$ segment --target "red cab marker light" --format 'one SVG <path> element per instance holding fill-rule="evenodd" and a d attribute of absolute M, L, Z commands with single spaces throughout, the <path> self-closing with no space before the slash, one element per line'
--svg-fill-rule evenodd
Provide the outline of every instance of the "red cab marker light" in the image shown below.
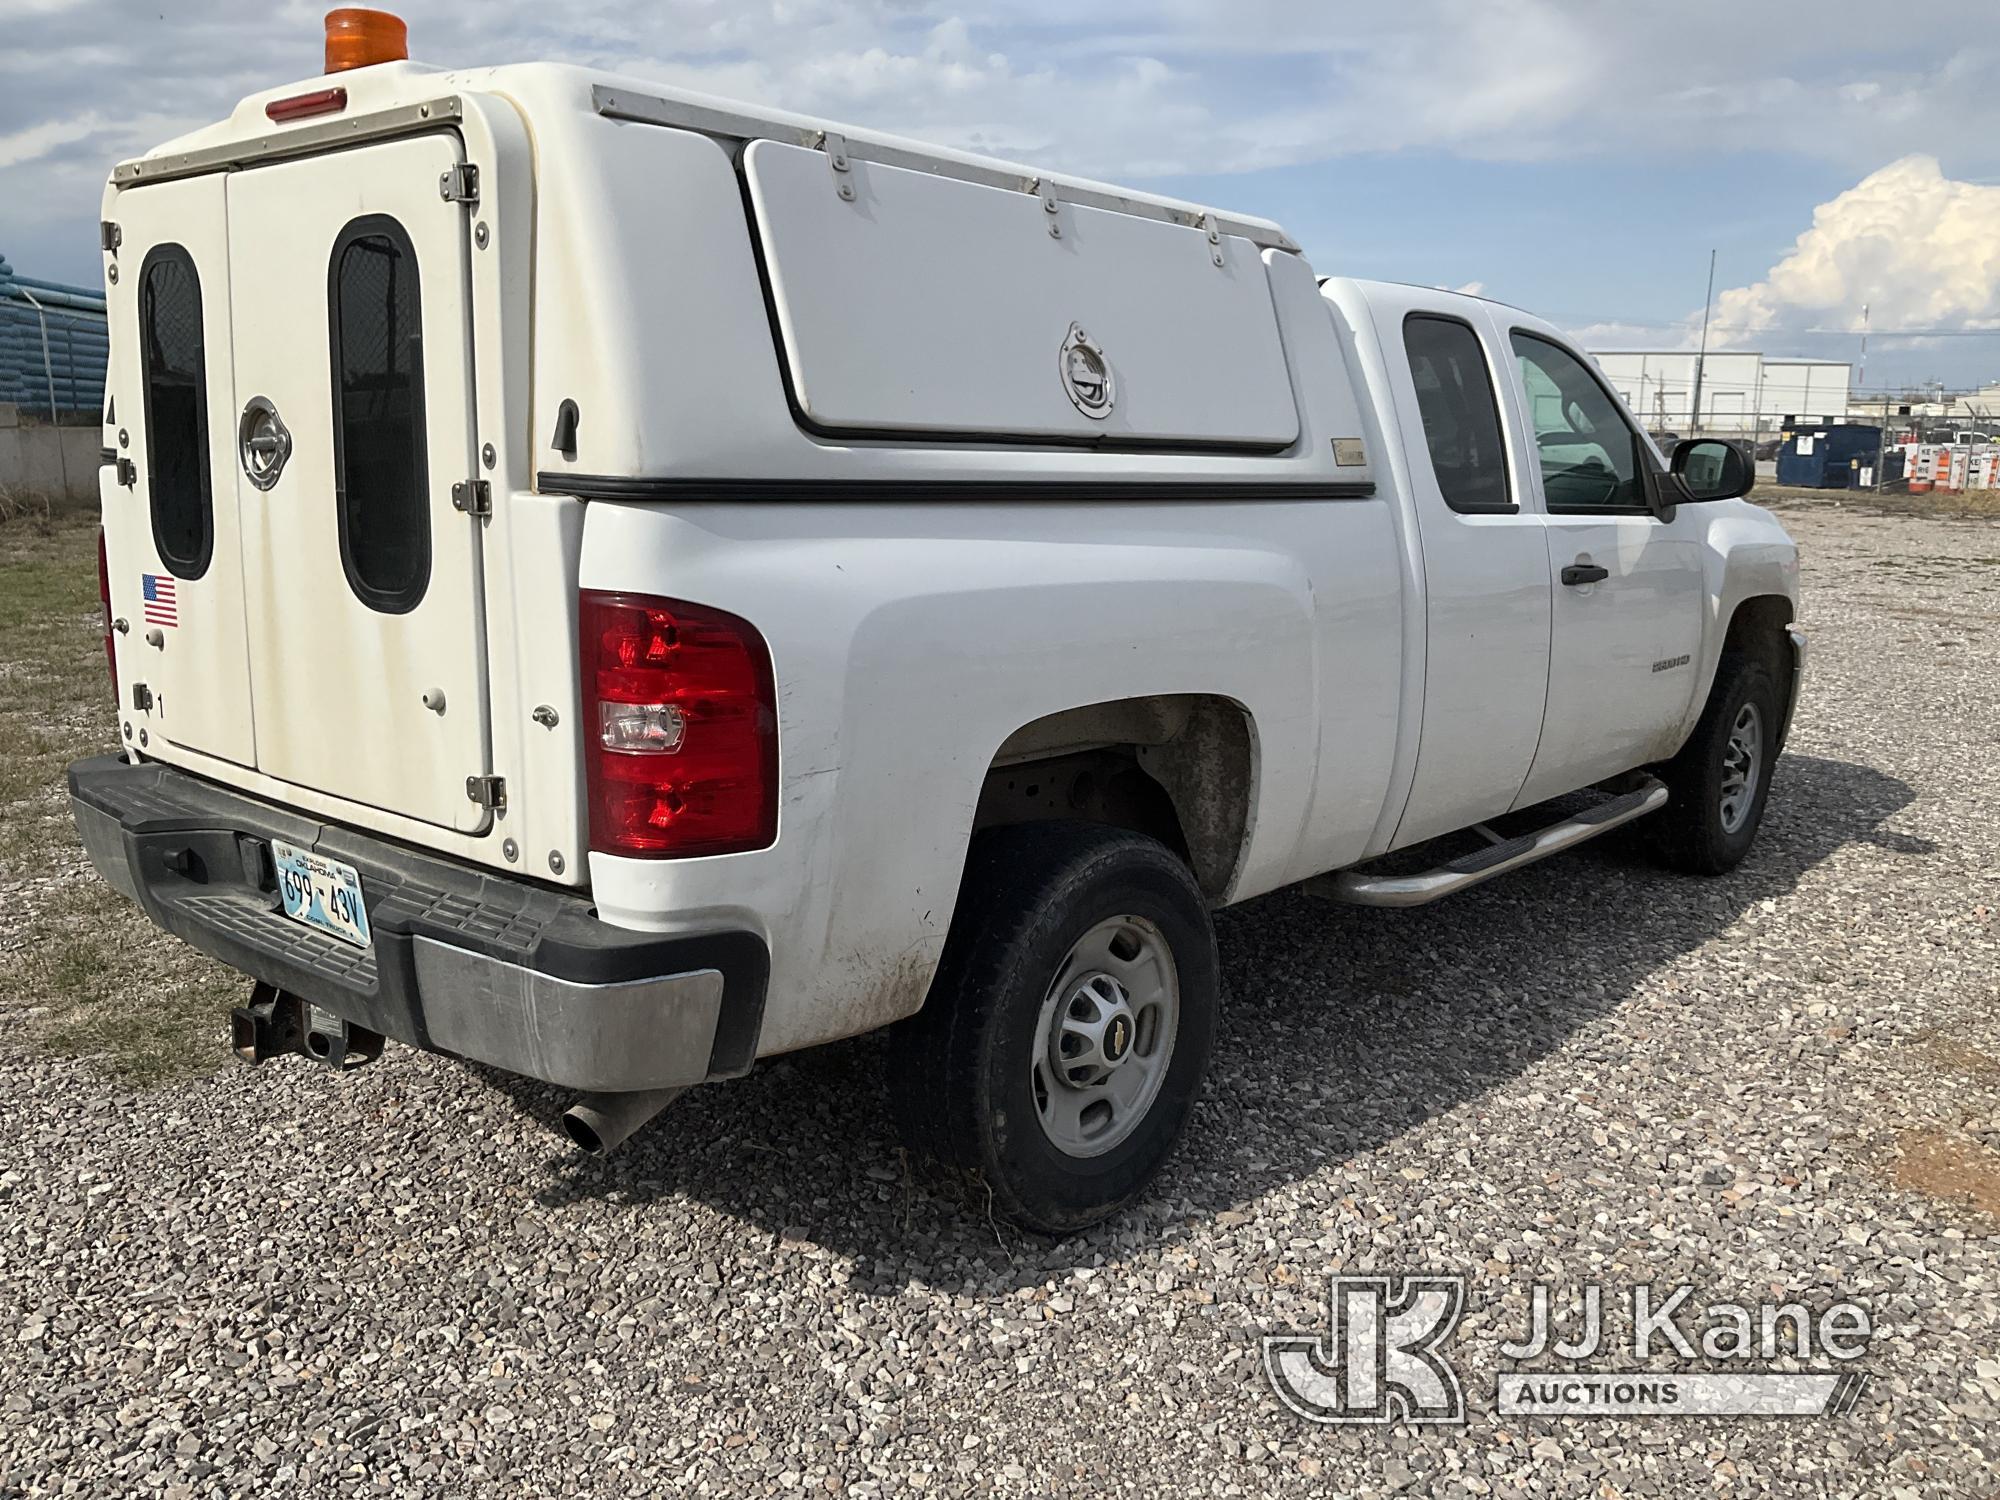
<path fill-rule="evenodd" d="M 272 101 L 266 105 L 265 112 L 272 121 L 281 123 L 342 111 L 346 106 L 348 97 L 345 87 L 334 87 Z"/>

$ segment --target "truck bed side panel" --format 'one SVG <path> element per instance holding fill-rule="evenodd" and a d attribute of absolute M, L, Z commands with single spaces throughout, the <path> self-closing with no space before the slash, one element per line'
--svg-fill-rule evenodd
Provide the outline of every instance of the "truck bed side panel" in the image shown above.
<path fill-rule="evenodd" d="M 677 594 L 754 619 L 769 639 L 777 678 L 782 782 L 779 839 L 770 849 L 724 857 L 650 861 L 591 856 L 597 908 L 610 921 L 665 930 L 741 927 L 766 935 L 774 957 L 761 1051 L 768 1054 L 867 1030 L 916 1009 L 926 992 L 952 913 L 981 783 L 997 749 L 1019 727 L 1053 712 L 1142 694 L 1212 693 L 1239 703 L 1254 723 L 1254 821 L 1230 897 L 1246 897 L 1291 879 L 1314 792 L 1323 718 L 1321 621 L 1351 622 L 1345 599 L 1367 599 L 1387 549 L 1387 519 L 1373 502 L 1229 502 L 1144 505 L 591 505 L 586 519 L 582 583 L 591 589 L 654 588 L 666 576 Z M 1349 835 L 1358 844 L 1374 819 L 1372 806 Z"/>

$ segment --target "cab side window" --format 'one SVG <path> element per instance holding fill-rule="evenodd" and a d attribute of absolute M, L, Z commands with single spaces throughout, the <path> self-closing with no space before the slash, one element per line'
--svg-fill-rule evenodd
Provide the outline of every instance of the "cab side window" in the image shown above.
<path fill-rule="evenodd" d="M 1444 316 L 1415 313 L 1404 320 L 1404 341 L 1433 470 L 1443 498 L 1452 510 L 1467 513 L 1510 513 L 1516 510 L 1511 494 L 1497 398 L 1480 340 L 1467 324 Z"/>
<path fill-rule="evenodd" d="M 343 563 L 352 589 L 363 602 L 382 613 L 404 613 L 416 607 L 426 591 L 431 564 L 428 469 L 425 436 L 419 271 L 413 244 L 395 219 L 375 214 L 349 223 L 334 244 L 329 275 L 336 501 Z"/>
<path fill-rule="evenodd" d="M 1640 438 L 1601 383 L 1575 355 L 1548 340 L 1516 330 L 1511 339 L 1519 364 L 1539 453 L 1546 504 L 1550 513 L 1647 511 Z"/>
<path fill-rule="evenodd" d="M 139 331 L 144 367 L 144 399 L 148 494 L 155 547 L 164 565 L 178 577 L 191 580 L 205 575 L 213 552 L 213 512 L 208 440 L 202 296 L 199 275 L 186 248 L 172 243 L 155 246 L 145 257 L 139 276 Z"/>

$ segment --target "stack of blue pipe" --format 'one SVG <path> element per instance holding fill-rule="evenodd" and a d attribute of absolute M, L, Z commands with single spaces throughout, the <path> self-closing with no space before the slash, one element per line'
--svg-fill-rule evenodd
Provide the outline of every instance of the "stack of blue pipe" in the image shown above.
<path fill-rule="evenodd" d="M 20 275 L 0 255 L 0 403 L 13 403 L 23 412 L 69 422 L 79 413 L 97 414 L 103 408 L 108 339 L 104 296 L 98 291 Z"/>

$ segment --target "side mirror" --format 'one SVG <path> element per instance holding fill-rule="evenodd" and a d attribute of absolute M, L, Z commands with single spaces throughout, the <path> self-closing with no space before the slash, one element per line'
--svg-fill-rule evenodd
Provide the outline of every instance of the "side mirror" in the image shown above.
<path fill-rule="evenodd" d="M 1754 485 L 1755 474 L 1751 461 L 1737 444 L 1722 440 L 1705 439 L 1678 441 L 1672 452 L 1670 471 L 1684 501 L 1699 502 L 1736 498 L 1748 494 Z"/>

